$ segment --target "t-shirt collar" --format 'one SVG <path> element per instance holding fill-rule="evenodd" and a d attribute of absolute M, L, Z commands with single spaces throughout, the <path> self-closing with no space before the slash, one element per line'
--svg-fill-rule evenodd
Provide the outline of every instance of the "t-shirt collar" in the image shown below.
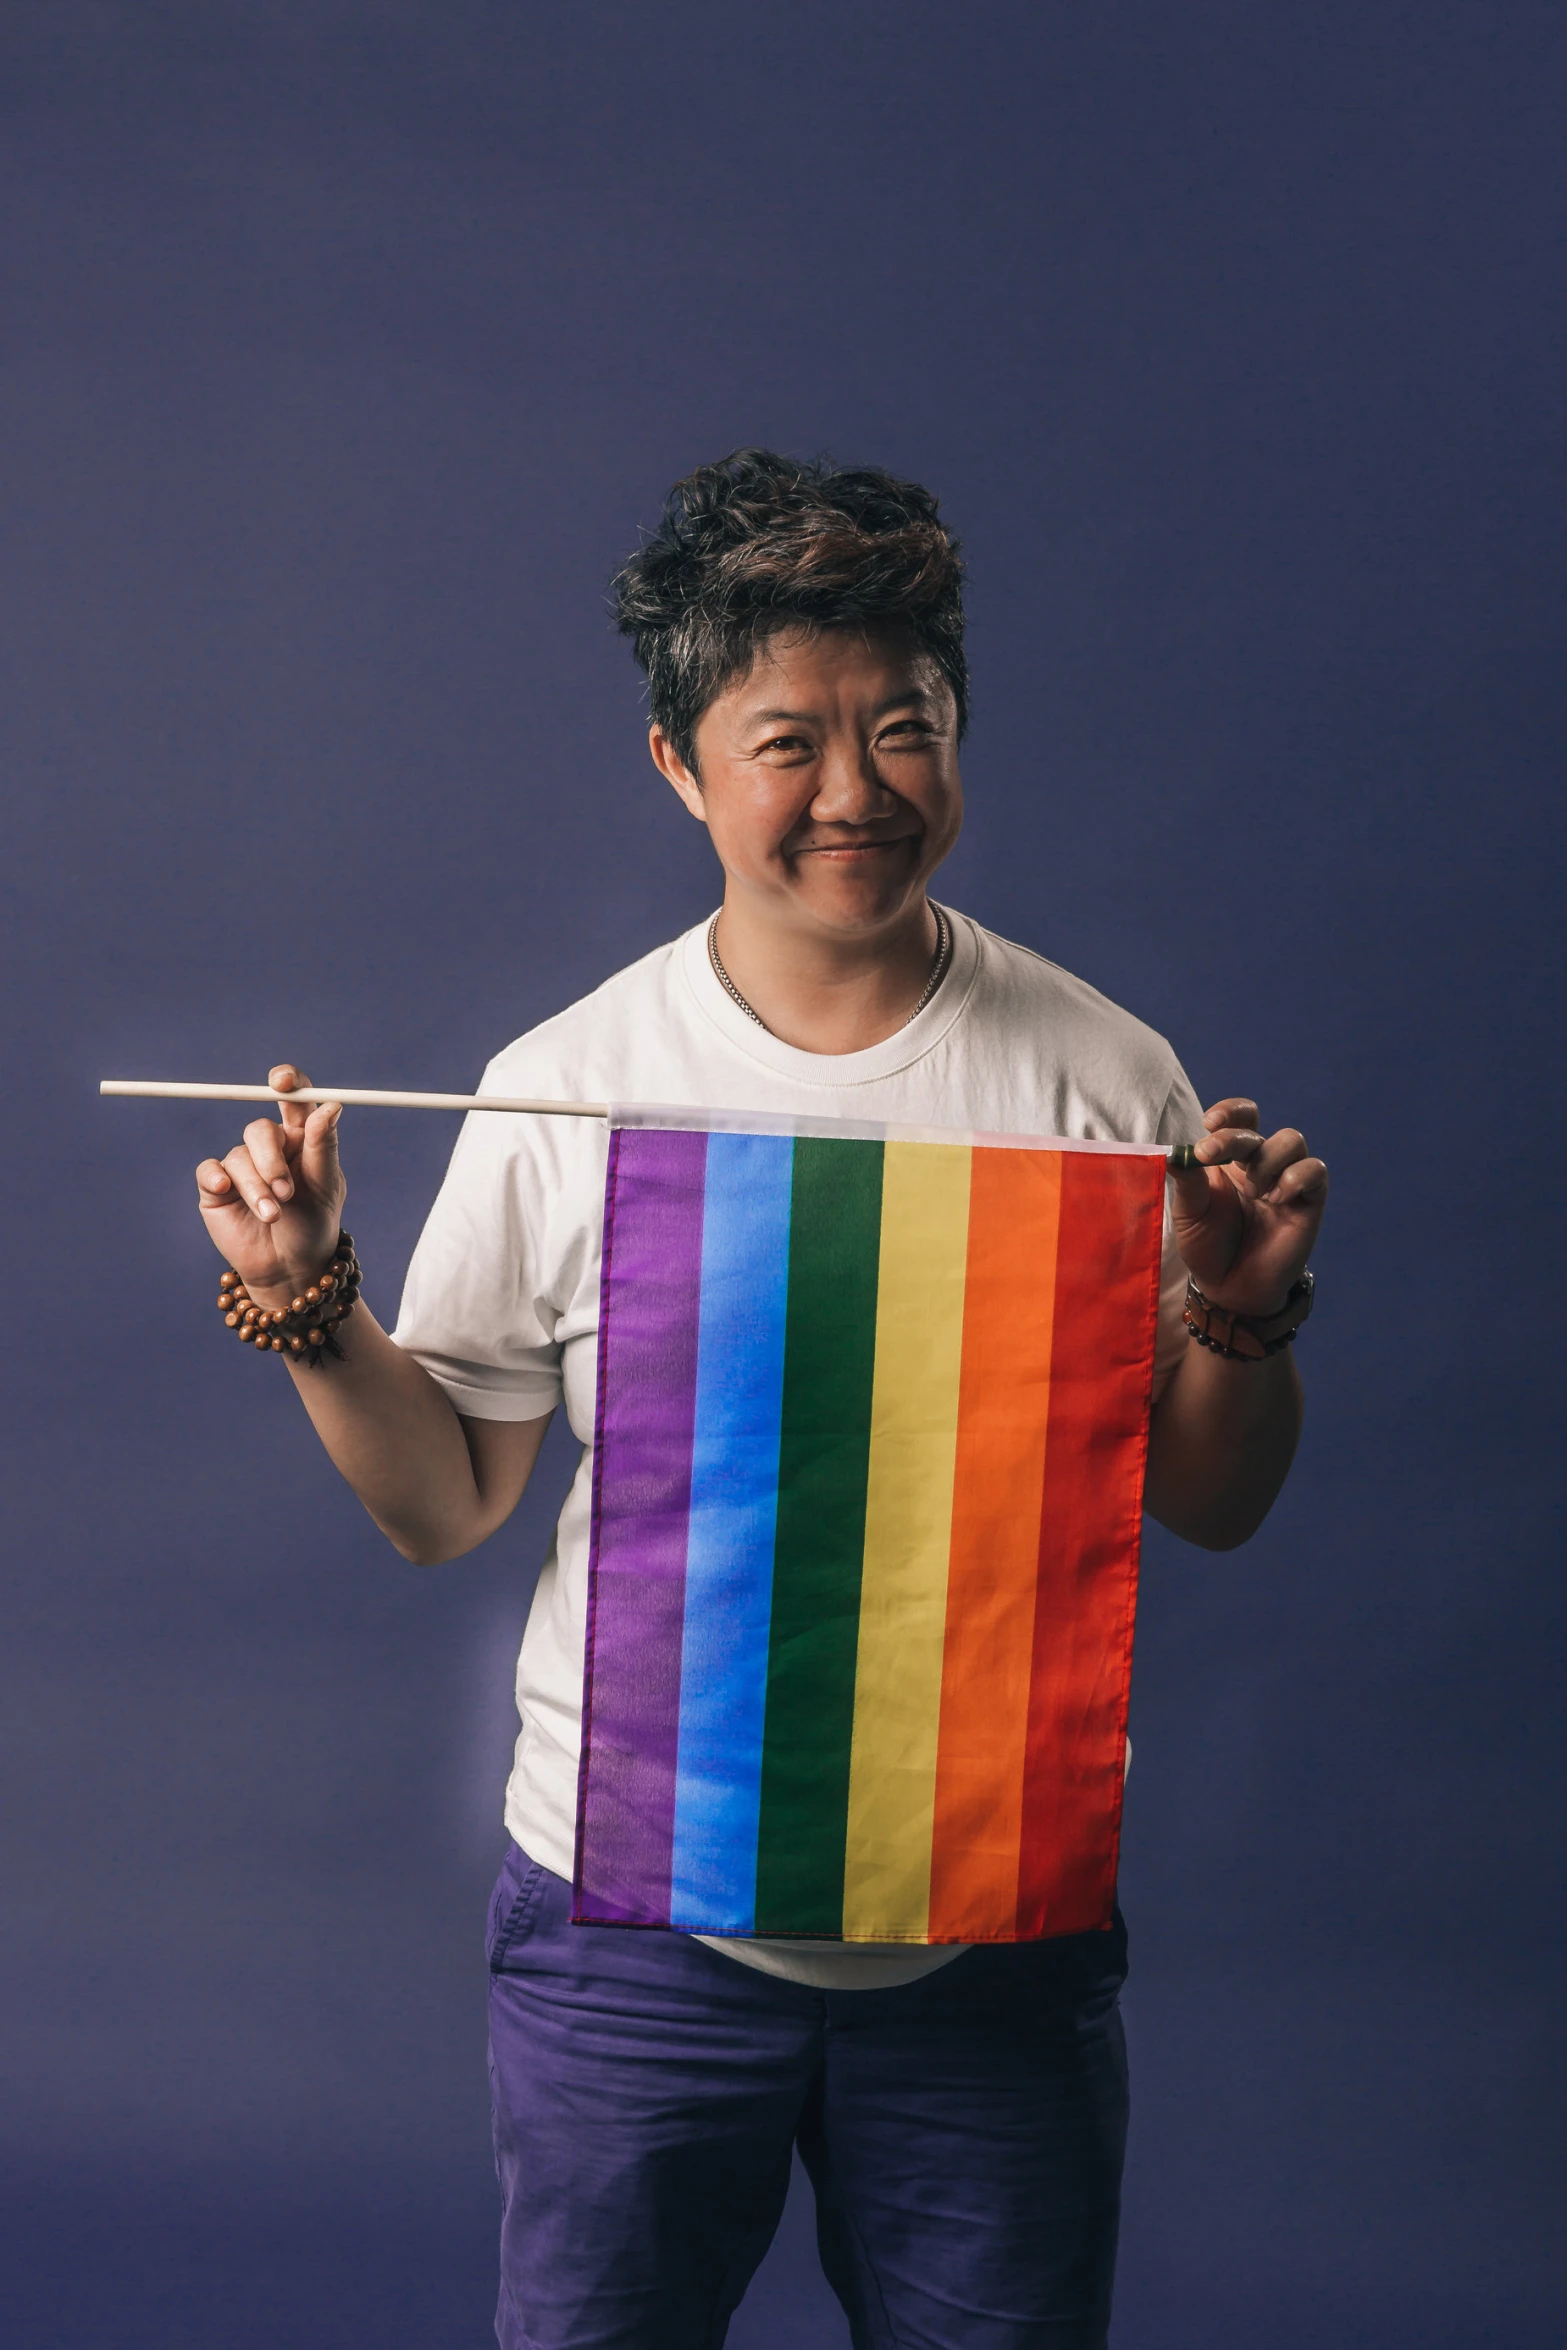
<path fill-rule="evenodd" d="M 678 947 L 681 970 L 700 1011 L 728 1043 L 754 1062 L 797 1083 L 834 1091 L 891 1077 L 917 1062 L 939 1042 L 963 1014 L 978 974 L 980 951 L 977 927 L 966 917 L 943 906 L 953 932 L 952 964 L 934 997 L 911 1022 L 884 1040 L 860 1051 L 838 1055 L 811 1052 L 785 1043 L 747 1016 L 725 991 L 712 968 L 706 943 L 711 914 L 682 937 Z"/>

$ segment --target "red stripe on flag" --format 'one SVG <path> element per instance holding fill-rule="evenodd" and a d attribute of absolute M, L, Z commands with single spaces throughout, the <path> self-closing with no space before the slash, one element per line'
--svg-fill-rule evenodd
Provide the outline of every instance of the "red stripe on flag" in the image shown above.
<path fill-rule="evenodd" d="M 1025 1774 L 1017 1932 L 1024 1939 L 1108 1927 L 1113 1917 L 1154 1327 L 1158 1309 L 1163 1160 L 1064 1153 L 1047 1436 Z"/>

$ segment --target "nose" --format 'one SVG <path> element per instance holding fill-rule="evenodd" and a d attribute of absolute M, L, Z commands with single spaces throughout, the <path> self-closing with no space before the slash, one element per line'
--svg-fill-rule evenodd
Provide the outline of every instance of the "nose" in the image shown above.
<path fill-rule="evenodd" d="M 815 822 L 857 826 L 885 817 L 896 804 L 896 796 L 887 789 L 877 772 L 868 746 L 840 743 L 830 744 L 818 770 L 817 787 L 809 812 Z"/>

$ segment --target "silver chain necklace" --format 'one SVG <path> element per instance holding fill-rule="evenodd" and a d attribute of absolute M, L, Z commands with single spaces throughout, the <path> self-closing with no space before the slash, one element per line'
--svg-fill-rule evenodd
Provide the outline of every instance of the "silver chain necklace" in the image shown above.
<path fill-rule="evenodd" d="M 947 974 L 951 959 L 953 942 L 951 926 L 941 907 L 932 902 L 931 908 L 937 924 L 938 938 L 934 960 L 924 988 L 902 1026 L 912 1023 L 933 999 Z M 716 934 L 719 915 L 715 913 L 707 930 L 708 957 L 715 976 L 729 997 L 744 1014 L 766 1033 L 772 1033 L 732 980 L 723 963 L 717 945 Z"/>

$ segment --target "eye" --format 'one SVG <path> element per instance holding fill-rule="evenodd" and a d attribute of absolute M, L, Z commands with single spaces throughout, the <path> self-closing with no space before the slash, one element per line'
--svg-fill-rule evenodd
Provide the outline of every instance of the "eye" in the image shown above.
<path fill-rule="evenodd" d="M 928 722 L 920 719 L 911 718 L 895 722 L 884 729 L 878 739 L 881 743 L 894 748 L 921 747 L 933 737 L 934 730 Z"/>
<path fill-rule="evenodd" d="M 810 750 L 809 739 L 801 735 L 780 734 L 766 740 L 760 747 L 761 752 L 783 751 L 791 753 Z"/>

